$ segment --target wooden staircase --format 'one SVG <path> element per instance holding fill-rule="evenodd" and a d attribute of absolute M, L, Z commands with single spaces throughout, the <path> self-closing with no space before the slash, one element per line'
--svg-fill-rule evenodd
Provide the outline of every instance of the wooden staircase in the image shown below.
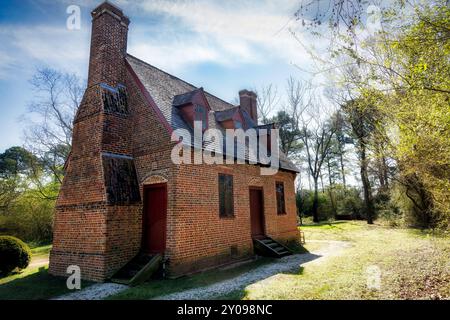
<path fill-rule="evenodd" d="M 159 268 L 161 264 L 162 258 L 161 254 L 152 255 L 140 253 L 115 274 L 111 279 L 112 282 L 134 286 L 144 282 L 150 278 Z"/>
<path fill-rule="evenodd" d="M 253 240 L 255 252 L 259 255 L 277 258 L 281 258 L 285 256 L 292 255 L 292 251 L 285 246 L 269 237 L 266 236 L 262 238 L 254 238 Z"/>

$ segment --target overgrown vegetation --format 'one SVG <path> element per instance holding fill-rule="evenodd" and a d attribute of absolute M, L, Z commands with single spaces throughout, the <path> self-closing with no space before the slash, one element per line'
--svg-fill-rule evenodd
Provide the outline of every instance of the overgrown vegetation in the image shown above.
<path fill-rule="evenodd" d="M 4 234 L 16 236 L 28 242 L 33 241 L 33 242 L 44 243 L 51 241 L 52 235 L 53 207 L 58 192 L 59 184 L 53 181 L 47 181 L 37 186 L 35 182 L 36 177 L 44 175 L 36 157 L 26 150 L 19 147 L 13 147 L 0 154 L 0 234 Z"/>
<path fill-rule="evenodd" d="M 64 165 L 71 148 L 72 130 L 72 122 L 82 96 L 82 83 L 75 75 L 63 73 L 52 69 L 44 68 L 37 71 L 30 81 L 31 86 L 35 94 L 33 102 L 29 105 L 29 113 L 23 117 L 25 141 L 23 147 L 16 146 L 8 149 L 0 154 L 0 234 L 17 236 L 27 242 L 44 243 L 49 243 L 52 238 L 53 210 L 64 172 Z"/>
<path fill-rule="evenodd" d="M 373 2 L 349 1 L 353 5 L 343 6 L 341 1 L 330 1 L 330 6 L 324 8 L 313 2 L 303 5 L 296 14 L 297 19 L 302 21 L 303 31 L 308 30 L 322 40 L 331 34 L 330 45 L 323 55 L 311 48 L 310 52 L 318 66 L 314 74 L 325 74 L 327 78 L 326 96 L 337 109 L 329 119 L 328 132 L 334 132 L 334 139 L 327 149 L 325 144 L 317 145 L 313 158 L 320 160 L 324 153 L 326 161 L 311 169 L 306 170 L 307 178 L 313 180 L 313 186 L 309 185 L 309 191 L 299 190 L 298 199 L 302 213 L 326 219 L 338 215 L 337 209 L 336 181 L 347 188 L 344 166 L 353 171 L 345 160 L 346 156 L 354 156 L 361 188 L 358 197 L 353 197 L 355 203 L 364 201 L 362 212 L 370 225 L 378 215 L 387 219 L 394 225 L 447 230 L 450 224 L 450 72 L 450 9 L 447 1 L 439 0 L 427 2 L 398 0 L 381 4 Z M 369 5 L 378 10 L 376 25 L 369 13 Z M 304 148 L 298 150 L 310 164 L 311 154 Z M 317 194 L 318 188 L 322 194 L 315 197 L 312 207 L 309 207 L 311 191 Z M 312 129 L 308 127 L 303 136 L 308 137 Z M 354 214 L 350 208 L 346 208 L 346 215 Z M 299 117 L 291 112 L 292 121 Z M 316 187 L 319 175 L 321 188 Z M 316 138 L 322 138 L 327 135 L 321 134 Z M 300 41 L 294 31 L 293 36 Z"/>

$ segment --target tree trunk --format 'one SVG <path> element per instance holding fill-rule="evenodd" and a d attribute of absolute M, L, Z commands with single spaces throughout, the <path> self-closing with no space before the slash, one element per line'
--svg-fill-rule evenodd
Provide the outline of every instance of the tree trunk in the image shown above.
<path fill-rule="evenodd" d="M 333 182 L 332 178 L 331 171 L 330 159 L 328 157 L 327 162 L 328 175 L 329 181 L 329 186 L 331 187 L 333 186 Z"/>
<path fill-rule="evenodd" d="M 333 187 L 334 184 L 331 175 L 331 167 L 330 162 L 328 157 L 327 162 L 328 169 L 329 183 L 330 187 L 329 185 L 328 191 L 329 195 L 334 217 L 338 216 L 337 215 L 337 208 L 334 197 L 333 192 L 334 188 Z"/>
<path fill-rule="evenodd" d="M 388 165 L 386 163 L 386 159 L 383 155 L 382 159 L 383 167 L 383 171 L 385 186 L 388 190 L 389 187 L 389 183 L 388 170 Z"/>
<path fill-rule="evenodd" d="M 318 177 L 313 177 L 314 179 L 314 194 L 312 210 L 313 212 L 313 222 L 319 222 L 318 207 Z"/>
<path fill-rule="evenodd" d="M 308 171 L 308 178 L 309 190 L 313 189 L 312 188 L 311 181 L 311 177 L 309 169 Z"/>
<path fill-rule="evenodd" d="M 334 193 L 334 189 L 333 188 L 329 188 L 328 191 L 332 208 L 333 212 L 333 215 L 335 219 L 337 215 L 337 205 L 335 199 Z"/>
<path fill-rule="evenodd" d="M 385 191 L 387 188 L 387 176 L 386 161 L 384 156 L 382 156 L 382 147 L 378 144 L 376 142 L 375 147 L 377 155 L 377 160 L 376 158 L 378 173 L 377 171 L 378 178 L 380 185 L 380 190 Z"/>
<path fill-rule="evenodd" d="M 367 224 L 373 224 L 374 212 L 374 208 L 371 191 L 371 188 L 368 176 L 367 168 L 368 166 L 366 154 L 366 148 L 364 143 L 360 143 L 360 168 L 361 178 L 363 186 L 364 200 L 367 218 Z"/>
<path fill-rule="evenodd" d="M 341 150 L 339 150 L 340 156 L 340 160 L 341 172 L 342 178 L 344 189 L 346 188 L 346 182 L 345 173 L 344 164 L 343 153 L 341 149 L 342 148 L 338 148 Z"/>
<path fill-rule="evenodd" d="M 323 195 L 325 193 L 324 190 L 323 176 L 321 172 L 320 174 L 321 188 Z"/>

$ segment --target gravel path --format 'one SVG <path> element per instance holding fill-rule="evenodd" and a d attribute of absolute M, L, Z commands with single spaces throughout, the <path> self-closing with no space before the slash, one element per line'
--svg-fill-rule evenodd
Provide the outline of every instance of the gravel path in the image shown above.
<path fill-rule="evenodd" d="M 299 267 L 308 265 L 321 263 L 330 257 L 340 255 L 344 249 L 350 247 L 350 243 L 342 241 L 311 240 L 307 242 L 319 242 L 329 244 L 311 253 L 288 256 L 280 259 L 275 262 L 257 268 L 234 278 L 213 284 L 209 286 L 198 288 L 188 290 L 155 298 L 157 300 L 186 300 L 209 299 L 225 295 L 234 291 L 243 289 L 247 286 L 259 281 L 271 281 L 271 277 L 282 272 L 294 272 L 298 271 Z"/>
<path fill-rule="evenodd" d="M 100 283 L 88 287 L 84 289 L 58 297 L 52 300 L 100 300 L 105 298 L 109 296 L 120 292 L 128 288 L 128 286 L 119 284 L 111 283 Z"/>
<path fill-rule="evenodd" d="M 289 256 L 279 259 L 272 263 L 259 267 L 234 278 L 213 284 L 209 286 L 192 289 L 168 295 L 154 298 L 158 300 L 186 300 L 209 299 L 227 294 L 236 290 L 242 289 L 249 285 L 259 282 L 271 281 L 274 275 L 284 272 L 294 272 L 298 271 L 299 267 L 323 262 L 328 258 L 332 256 L 340 255 L 344 249 L 350 247 L 350 243 L 341 241 L 311 240 L 309 242 L 327 243 L 328 244 L 319 249 L 309 253 Z M 70 293 L 56 298 L 53 300 L 100 300 L 117 293 L 126 290 L 129 286 L 111 283 L 96 284 L 76 292 Z"/>

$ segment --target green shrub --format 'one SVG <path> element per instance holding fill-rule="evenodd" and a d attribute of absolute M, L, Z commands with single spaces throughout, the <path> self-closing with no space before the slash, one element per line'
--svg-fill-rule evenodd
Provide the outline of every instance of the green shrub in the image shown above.
<path fill-rule="evenodd" d="M 312 211 L 314 196 L 314 190 L 303 190 L 298 192 L 296 196 L 297 206 L 300 214 L 304 217 L 312 216 Z M 330 199 L 327 194 L 325 194 L 320 190 L 318 194 L 318 206 L 319 220 L 324 221 L 322 220 L 327 220 L 333 218 L 333 207 L 331 203 Z"/>
<path fill-rule="evenodd" d="M 31 257 L 31 251 L 27 244 L 22 241 L 21 240 L 11 236 L 0 236 L 0 274 L 8 274 L 15 269 L 23 269 L 27 267 L 30 261 Z"/>
<path fill-rule="evenodd" d="M 340 186 L 336 186 L 334 189 L 337 194 L 337 215 L 351 215 L 355 219 L 359 219 L 364 218 L 365 214 L 364 213 L 364 202 L 361 195 L 361 190 L 354 187 L 350 187 L 344 188 Z"/>

